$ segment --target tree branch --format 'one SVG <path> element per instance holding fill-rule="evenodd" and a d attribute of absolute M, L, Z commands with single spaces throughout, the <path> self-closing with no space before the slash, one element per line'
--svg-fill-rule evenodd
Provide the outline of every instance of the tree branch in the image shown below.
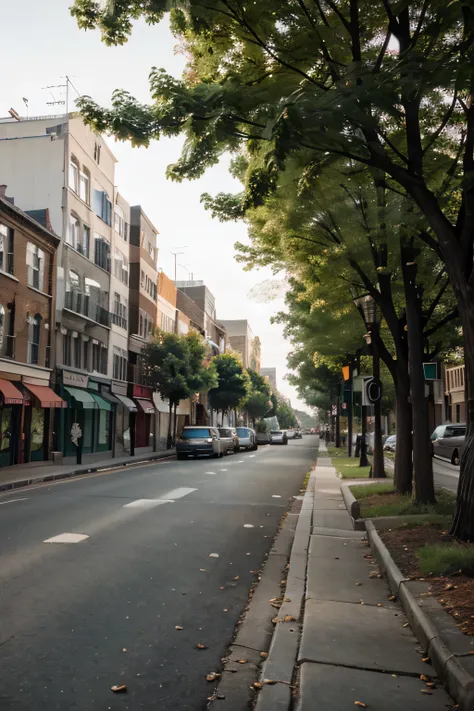
<path fill-rule="evenodd" d="M 458 309 L 457 308 L 447 315 L 431 328 L 424 332 L 424 337 L 427 338 L 429 337 L 445 325 L 459 317 Z"/>
<path fill-rule="evenodd" d="M 440 125 L 432 135 L 429 139 L 427 144 L 423 150 L 423 155 L 425 155 L 433 145 L 442 132 L 446 126 L 450 119 L 456 104 L 457 98 L 457 89 L 455 89 L 452 103 L 445 114 Z"/>
<path fill-rule="evenodd" d="M 441 299 L 445 292 L 449 284 L 449 280 L 447 278 L 441 286 L 436 296 L 432 301 L 429 308 L 426 313 L 425 320 L 426 325 L 431 318 L 434 312 L 441 300 Z"/>

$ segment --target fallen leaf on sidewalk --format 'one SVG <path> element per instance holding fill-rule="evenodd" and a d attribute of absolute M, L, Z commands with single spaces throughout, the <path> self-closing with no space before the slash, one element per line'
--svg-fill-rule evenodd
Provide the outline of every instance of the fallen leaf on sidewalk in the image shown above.
<path fill-rule="evenodd" d="M 228 609 L 226 608 L 222 610 L 224 611 L 222 612 L 228 612 Z"/>
<path fill-rule="evenodd" d="M 239 580 L 239 576 L 238 575 L 234 577 L 233 580 L 235 581 Z"/>
<path fill-rule="evenodd" d="M 397 599 L 396 596 L 397 595 L 390 595 L 389 597 L 388 595 L 388 600 L 391 601 L 395 601 Z"/>
<path fill-rule="evenodd" d="M 436 688 L 436 686 L 435 682 L 431 681 L 425 683 L 428 688 Z"/>
<path fill-rule="evenodd" d="M 283 619 L 279 617 L 276 617 L 271 620 L 274 624 L 278 623 L 283 622 Z"/>
<path fill-rule="evenodd" d="M 236 663 L 242 664 L 246 664 L 247 662 L 247 660 L 241 659 L 236 661 L 238 662 Z"/>
<path fill-rule="evenodd" d="M 367 553 L 363 555 L 364 559 L 373 559 L 373 555 L 369 553 Z"/>
<path fill-rule="evenodd" d="M 261 651 L 263 652 L 260 652 L 260 657 L 263 658 L 267 658 L 269 653 Z"/>
<path fill-rule="evenodd" d="M 206 572 L 206 569 L 202 569 L 201 567 L 200 572 Z"/>
<path fill-rule="evenodd" d="M 207 645 L 200 643 L 199 642 L 196 646 L 196 649 L 203 650 L 208 648 Z"/>
<path fill-rule="evenodd" d="M 355 584 L 356 586 L 360 586 L 363 584 L 360 582 L 356 582 Z"/>
<path fill-rule="evenodd" d="M 431 678 L 426 675 L 422 674 L 420 676 L 420 680 L 425 682 L 429 682 Z"/>
<path fill-rule="evenodd" d="M 430 658 L 427 656 L 428 657 L 423 657 L 422 660 L 422 662 L 426 662 L 424 663 L 430 662 Z"/>
<path fill-rule="evenodd" d="M 381 603 L 377 603 L 377 607 L 383 607 L 383 604 Z"/>
<path fill-rule="evenodd" d="M 254 682 L 251 688 L 260 689 L 263 687 L 263 684 L 259 682 Z"/>
<path fill-rule="evenodd" d="M 206 675 L 206 681 L 211 682 L 216 680 L 220 675 L 215 672 L 213 672 Z"/>
<path fill-rule="evenodd" d="M 216 700 L 217 696 L 215 695 L 208 697 L 207 698 L 208 701 L 212 701 Z"/>
<path fill-rule="evenodd" d="M 281 605 L 281 603 L 270 603 L 270 605 L 277 609 L 280 609 Z"/>
<path fill-rule="evenodd" d="M 176 628 L 175 629 L 178 631 L 184 630 L 183 629 L 183 627 L 178 625 L 174 627 Z"/>
<path fill-rule="evenodd" d="M 124 684 L 120 685 L 115 685 L 111 687 L 111 691 L 112 691 L 115 693 L 125 693 L 127 690 L 127 686 Z"/>
<path fill-rule="evenodd" d="M 359 701 L 355 701 L 354 704 L 355 705 L 359 707 L 366 708 L 367 708 L 367 704 L 363 702 Z"/>
<path fill-rule="evenodd" d="M 420 689 L 421 693 L 428 695 L 432 695 L 432 692 L 430 690 L 426 689 Z"/>
<path fill-rule="evenodd" d="M 295 621 L 295 618 L 291 615 L 286 615 L 284 619 L 285 622 Z"/>

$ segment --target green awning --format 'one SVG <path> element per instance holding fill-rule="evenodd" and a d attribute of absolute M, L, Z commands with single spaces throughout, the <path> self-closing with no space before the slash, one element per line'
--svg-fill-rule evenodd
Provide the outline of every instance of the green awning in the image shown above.
<path fill-rule="evenodd" d="M 112 411 L 112 407 L 111 403 L 104 399 L 101 395 L 94 393 L 90 393 L 92 397 L 96 402 L 99 408 L 99 409 L 107 411 Z"/>
<path fill-rule="evenodd" d="M 80 409 L 97 409 L 98 405 L 91 394 L 85 390 L 77 388 L 64 386 L 65 392 L 72 398 L 74 402 L 74 406 Z"/>

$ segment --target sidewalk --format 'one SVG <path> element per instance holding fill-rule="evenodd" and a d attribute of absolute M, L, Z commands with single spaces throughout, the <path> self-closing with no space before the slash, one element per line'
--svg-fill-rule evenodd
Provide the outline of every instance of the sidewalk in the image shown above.
<path fill-rule="evenodd" d="M 92 455 L 83 455 L 83 465 L 78 465 L 71 461 L 60 465 L 47 462 L 34 462 L 23 465 L 17 465 L 0 469 L 0 492 L 20 488 L 34 484 L 68 478 L 105 469 L 114 469 L 134 464 L 166 458 L 175 454 L 175 449 L 153 452 L 142 452 L 132 457 L 125 455 L 114 458 L 110 456 L 98 454 Z"/>
<path fill-rule="evenodd" d="M 435 675 L 432 667 L 422 661 L 422 652 L 398 603 L 390 600 L 389 588 L 384 580 L 376 577 L 376 567 L 362 533 L 354 532 L 340 492 L 340 483 L 329 458 L 325 457 L 326 447 L 322 443 L 316 468 L 309 483 L 314 489 L 313 525 L 309 549 L 302 637 L 298 655 L 300 675 L 300 691 L 297 711 L 341 711 L 359 706 L 380 711 L 408 711 L 422 709 L 429 711 L 446 711 L 455 705 L 442 688 L 430 689 L 420 679 L 420 675 Z"/>

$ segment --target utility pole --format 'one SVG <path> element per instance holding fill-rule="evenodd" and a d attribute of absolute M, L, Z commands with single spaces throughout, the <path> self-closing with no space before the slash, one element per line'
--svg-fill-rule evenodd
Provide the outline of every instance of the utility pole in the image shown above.
<path fill-rule="evenodd" d="M 174 280 L 176 284 L 177 278 L 177 258 L 180 254 L 181 255 L 185 253 L 181 251 L 178 251 L 174 252 L 170 252 L 174 257 Z M 185 245 L 183 246 L 178 247 L 178 250 L 187 248 L 187 246 Z"/>

